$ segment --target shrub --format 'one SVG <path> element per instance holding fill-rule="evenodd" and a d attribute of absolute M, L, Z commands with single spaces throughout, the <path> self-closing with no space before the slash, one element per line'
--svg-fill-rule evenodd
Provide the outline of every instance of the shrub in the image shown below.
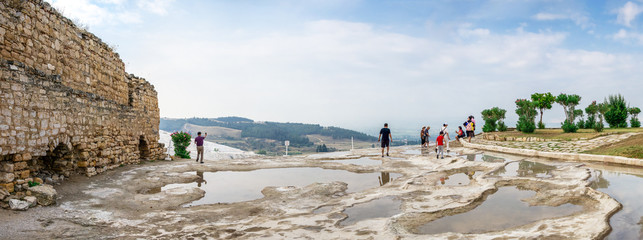
<path fill-rule="evenodd" d="M 609 124 L 610 128 L 623 128 L 627 127 L 627 122 L 628 112 L 627 103 L 622 95 L 618 94 L 619 95 L 611 95 L 604 101 L 607 106 L 608 110 L 604 113 L 605 121 Z"/>
<path fill-rule="evenodd" d="M 595 116 L 588 116 L 588 118 L 585 122 L 585 124 L 584 128 L 587 129 L 593 129 L 595 124 L 596 124 L 596 121 Z"/>
<path fill-rule="evenodd" d="M 522 132 L 525 133 L 532 133 L 535 131 L 536 127 L 534 119 L 527 119 L 526 117 L 520 116 L 517 125 L 517 129 Z"/>
<path fill-rule="evenodd" d="M 604 128 L 604 126 L 602 122 L 603 121 L 595 123 L 593 129 L 597 132 L 602 132 Z"/>
<path fill-rule="evenodd" d="M 538 123 L 538 128 L 541 129 L 545 129 L 546 128 L 545 124 L 544 124 L 541 122 Z"/>
<path fill-rule="evenodd" d="M 481 114 L 485 123 L 483 127 L 483 131 L 486 132 L 492 132 L 496 130 L 497 126 L 498 126 L 496 122 L 498 121 L 503 122 L 501 121 L 505 118 L 506 110 L 498 108 L 499 107 L 495 107 L 490 109 L 486 109 L 481 112 Z"/>
<path fill-rule="evenodd" d="M 628 111 L 629 114 L 632 115 L 632 119 L 631 117 L 630 122 L 632 128 L 639 128 L 641 125 L 640 121 L 638 119 L 638 115 L 641 111 L 640 108 L 636 107 L 632 107 L 634 108 L 629 108 Z"/>
<path fill-rule="evenodd" d="M 190 145 L 191 141 L 191 136 L 189 133 L 180 131 L 182 132 L 175 132 L 171 134 L 171 137 L 174 144 L 174 148 L 175 156 L 177 156 L 183 158 L 190 159 L 190 153 L 185 149 Z"/>
<path fill-rule="evenodd" d="M 578 128 L 577 125 L 576 125 L 572 123 L 567 120 L 566 119 L 564 123 L 562 123 L 562 128 L 565 133 L 572 133 L 577 132 Z"/>
<path fill-rule="evenodd" d="M 497 125 L 497 130 L 501 132 L 507 131 L 507 127 L 503 121 L 499 121 Z"/>
<path fill-rule="evenodd" d="M 631 120 L 630 118 L 630 123 L 632 128 L 637 128 L 641 127 L 641 125 L 640 121 L 636 118 L 632 118 Z"/>
<path fill-rule="evenodd" d="M 584 129 L 586 124 L 584 119 L 580 119 L 576 124 L 577 128 L 580 129 Z"/>

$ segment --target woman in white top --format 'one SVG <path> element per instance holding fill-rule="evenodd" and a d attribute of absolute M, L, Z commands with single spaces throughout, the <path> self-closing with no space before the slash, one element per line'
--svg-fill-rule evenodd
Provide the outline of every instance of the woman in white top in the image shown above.
<path fill-rule="evenodd" d="M 446 123 L 444 123 L 443 126 L 440 131 L 444 133 L 444 138 L 446 142 L 446 146 L 447 152 L 450 152 L 449 147 L 449 142 L 450 138 L 448 132 L 448 128 L 447 130 L 448 124 Z"/>

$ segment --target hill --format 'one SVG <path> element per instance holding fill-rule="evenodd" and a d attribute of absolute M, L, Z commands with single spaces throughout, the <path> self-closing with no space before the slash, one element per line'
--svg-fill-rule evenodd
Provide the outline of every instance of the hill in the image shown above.
<path fill-rule="evenodd" d="M 160 125 L 160 129 L 168 132 L 179 131 L 187 131 L 193 133 L 199 131 L 208 132 L 210 138 L 220 143 L 247 150 L 254 150 L 252 151 L 265 150 L 271 152 L 276 152 L 280 151 L 284 140 L 289 140 L 291 149 L 306 152 L 315 151 L 315 144 L 322 144 L 331 145 L 337 149 L 350 149 L 350 140 L 352 136 L 355 141 L 356 147 L 369 146 L 378 138 L 355 131 L 336 127 L 326 127 L 316 124 L 265 122 L 260 122 L 245 118 L 239 117 L 225 117 L 221 118 L 195 118 L 177 119 L 161 118 Z M 325 140 L 320 141 L 321 137 Z"/>

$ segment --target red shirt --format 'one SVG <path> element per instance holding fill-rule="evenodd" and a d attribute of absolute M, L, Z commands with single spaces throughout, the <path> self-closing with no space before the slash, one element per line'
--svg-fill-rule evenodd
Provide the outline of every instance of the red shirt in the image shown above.
<path fill-rule="evenodd" d="M 439 146 L 444 145 L 443 141 L 444 139 L 443 135 L 439 135 L 441 136 L 438 136 L 436 140 L 438 145 Z"/>

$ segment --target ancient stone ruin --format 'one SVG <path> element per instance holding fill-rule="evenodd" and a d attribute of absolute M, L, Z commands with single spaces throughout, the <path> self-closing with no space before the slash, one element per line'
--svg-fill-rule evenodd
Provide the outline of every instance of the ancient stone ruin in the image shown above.
<path fill-rule="evenodd" d="M 124 65 L 118 54 L 94 35 L 78 27 L 42 0 L 2 0 L 0 4 L 0 200 L 6 198 L 2 193 L 3 189 L 15 197 L 29 195 L 29 182 L 55 181 L 76 172 L 90 176 L 126 164 L 137 163 L 143 159 L 160 159 L 163 154 L 163 146 L 158 143 L 159 113 L 157 93 L 148 81 L 125 72 Z"/>

